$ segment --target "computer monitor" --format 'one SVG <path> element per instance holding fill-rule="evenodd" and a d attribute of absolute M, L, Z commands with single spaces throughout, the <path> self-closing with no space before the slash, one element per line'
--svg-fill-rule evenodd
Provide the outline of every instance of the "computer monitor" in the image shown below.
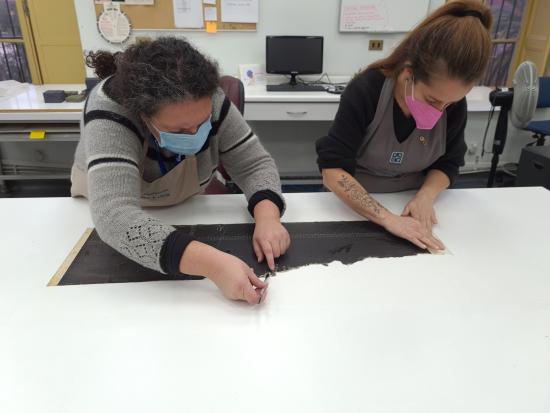
<path fill-rule="evenodd" d="M 323 36 L 266 36 L 266 72 L 272 74 L 282 74 L 291 75 L 291 82 L 281 85 L 268 85 L 268 90 L 280 91 L 295 90 L 325 90 L 319 86 L 299 85 L 296 81 L 296 76 L 302 74 L 320 74 L 323 70 Z"/>

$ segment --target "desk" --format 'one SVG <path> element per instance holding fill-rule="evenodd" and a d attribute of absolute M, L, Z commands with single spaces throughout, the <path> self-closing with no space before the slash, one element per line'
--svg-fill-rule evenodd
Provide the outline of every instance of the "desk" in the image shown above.
<path fill-rule="evenodd" d="M 316 163 L 314 144 L 316 139 L 326 134 L 338 108 L 340 96 L 323 92 L 267 92 L 264 86 L 248 87 L 245 92 L 245 111 L 244 115 L 276 161 L 284 183 L 320 183 L 320 176 Z M 69 85 L 51 85 L 31 86 L 25 91 L 11 98 L 0 98 L 0 122 L 9 123 L 11 129 L 7 132 L 0 131 L 0 142 L 26 142 L 29 128 L 44 129 L 48 131 L 44 142 L 27 145 L 17 150 L 0 148 L 0 153 L 7 153 L 10 157 L 4 165 L 4 174 L 0 163 L 0 185 L 2 180 L 53 178 L 68 179 L 75 144 L 79 138 L 78 124 L 84 103 L 44 104 L 41 92 L 48 89 L 81 90 L 85 85 Z M 475 87 L 468 96 L 468 106 L 476 127 L 475 140 L 481 142 L 482 128 L 486 121 L 485 112 L 491 109 L 488 100 L 489 87 Z M 65 143 L 52 144 L 51 140 L 64 141 Z M 18 128 L 19 134 L 13 131 L 13 127 Z M 59 128 L 60 123 L 64 124 L 61 132 Z M 72 127 L 68 134 L 66 127 Z M 48 148 L 43 148 L 46 141 Z"/>
<path fill-rule="evenodd" d="M 325 92 L 269 92 L 262 86 L 248 87 L 245 92 L 245 119 L 253 121 L 333 121 L 339 105 L 340 95 L 332 94 Z M 488 112 L 491 107 L 488 98 L 491 88 L 479 86 L 473 88 L 467 96 L 468 112 Z"/>
<path fill-rule="evenodd" d="M 0 97 L 0 193 L 5 190 L 4 181 L 20 180 L 69 179 L 75 148 L 80 136 L 80 130 L 79 123 L 84 103 L 45 103 L 42 93 L 47 90 L 71 90 L 80 91 L 86 88 L 84 84 L 50 84 L 46 85 L 30 85 L 15 95 L 8 97 Z M 46 130 L 46 139 L 38 141 L 29 140 L 29 131 L 35 129 Z"/>
<path fill-rule="evenodd" d="M 210 282 L 165 282 L 58 287 L 44 286 L 91 221 L 86 201 L 65 198 L 39 199 L 0 199 L 0 216 L 2 220 L 0 298 L 0 412 L 84 413 L 109 412 L 346 412 L 547 413 L 550 409 L 550 273 L 549 269 L 550 193 L 542 188 L 451 190 L 444 193 L 436 205 L 440 221 L 437 231 L 454 255 L 438 256 L 425 255 L 393 259 L 371 259 L 346 267 L 338 263 L 301 268 L 273 277 L 266 303 L 255 307 L 225 300 Z M 243 196 L 198 196 L 177 207 L 150 210 L 153 215 L 175 224 L 250 222 Z M 354 220 L 358 217 L 330 193 L 316 194 L 289 194 L 286 221 Z M 398 213 L 410 194 L 381 194 L 380 201 Z"/>
<path fill-rule="evenodd" d="M 246 88 L 245 93 L 245 119 L 256 121 L 285 120 L 322 120 L 333 121 L 341 96 L 324 92 L 267 92 L 264 85 Z M 54 89 L 71 90 L 83 90 L 85 85 L 78 84 L 52 84 L 50 85 L 31 85 L 25 90 L 13 97 L 0 97 L 0 121 L 5 122 L 78 122 L 84 103 L 68 103 L 46 104 L 43 100 L 42 93 L 46 90 Z M 487 111 L 491 109 L 487 98 L 491 88 L 483 87 L 475 87 L 467 96 L 469 111 Z"/>
<path fill-rule="evenodd" d="M 340 95 L 330 94 L 326 92 L 267 92 L 265 87 L 256 86 L 247 88 L 245 92 L 245 117 L 276 161 L 283 183 L 290 184 L 299 184 L 320 183 L 321 181 L 316 161 L 315 142 L 318 138 L 327 134 L 331 123 L 338 110 Z M 491 108 L 488 98 L 491 89 L 487 87 L 474 87 L 467 97 L 469 121 L 466 137 L 468 144 L 477 146 L 477 152 L 466 156 L 468 168 L 477 163 L 476 159 L 481 151 L 483 131 L 487 120 L 486 114 Z"/>
<path fill-rule="evenodd" d="M 70 103 L 66 102 L 58 103 L 45 103 L 42 94 L 45 90 L 68 90 L 81 91 L 87 88 L 84 84 L 49 84 L 45 85 L 30 85 L 19 93 L 14 96 L 6 97 L 0 97 L 0 122 L 43 122 L 47 123 L 58 122 L 78 122 L 85 102 L 75 103 Z"/>

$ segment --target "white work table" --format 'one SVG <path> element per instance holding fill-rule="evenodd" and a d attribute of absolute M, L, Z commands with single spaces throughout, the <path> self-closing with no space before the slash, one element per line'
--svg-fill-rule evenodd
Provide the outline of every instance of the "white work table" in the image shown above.
<path fill-rule="evenodd" d="M 209 281 L 168 281 L 144 283 L 46 287 L 46 283 L 91 222 L 86 201 L 63 198 L 27 199 L 0 199 L 1 235 L 0 320 L 0 411 L 8 413 L 185 412 L 345 412 L 548 413 L 550 409 L 550 239 L 550 192 L 540 188 L 453 190 L 445 192 L 436 205 L 440 223 L 436 230 L 453 255 L 420 255 L 406 258 L 370 259 L 348 266 L 337 263 L 305 267 L 277 275 L 271 281 L 269 295 L 263 304 L 253 307 L 224 299 Z M 174 224 L 250 222 L 243 196 L 220 196 L 198 196 L 177 207 L 150 210 L 153 215 Z M 355 220 L 359 218 L 331 194 L 287 194 L 288 208 L 285 221 Z M 379 201 L 399 213 L 411 194 L 379 195 Z"/>
<path fill-rule="evenodd" d="M 81 91 L 87 88 L 84 84 L 47 84 L 45 85 L 29 85 L 13 96 L 4 97 L 0 97 L 0 121 L 19 122 L 78 122 L 80 119 L 84 102 L 74 103 L 67 102 L 57 103 L 44 103 L 43 93 L 47 90 Z"/>

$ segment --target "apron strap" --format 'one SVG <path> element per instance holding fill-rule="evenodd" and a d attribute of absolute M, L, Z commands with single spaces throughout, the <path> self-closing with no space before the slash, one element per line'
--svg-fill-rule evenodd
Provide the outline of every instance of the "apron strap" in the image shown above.
<path fill-rule="evenodd" d="M 367 127 L 365 138 L 358 152 L 357 158 L 361 158 L 366 149 L 367 145 L 374 135 L 382 122 L 385 114 L 388 109 L 389 104 L 394 102 L 393 101 L 394 80 L 388 76 L 384 82 L 380 95 L 375 114 L 372 121 Z"/>

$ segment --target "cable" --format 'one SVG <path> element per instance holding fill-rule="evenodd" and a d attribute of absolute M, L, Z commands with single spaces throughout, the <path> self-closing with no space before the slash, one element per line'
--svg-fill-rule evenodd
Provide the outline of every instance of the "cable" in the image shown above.
<path fill-rule="evenodd" d="M 325 71 L 317 80 L 309 81 L 305 80 L 299 76 L 297 76 L 297 81 L 298 79 L 301 83 L 308 84 L 331 84 L 330 78 L 328 74 Z M 328 81 L 329 82 L 324 82 L 322 79 L 325 77 L 326 77 Z"/>
<path fill-rule="evenodd" d="M 304 80 L 304 79 L 299 76 L 296 77 L 297 80 L 304 84 L 315 85 L 315 84 L 322 85 L 332 86 L 341 85 L 345 85 L 349 82 L 332 82 L 329 75 L 325 72 L 318 79 L 311 81 Z M 327 80 L 326 82 L 321 79 L 325 78 L 325 76 Z"/>
<path fill-rule="evenodd" d="M 486 140 L 491 121 L 492 121 L 493 115 L 495 110 L 495 106 L 492 106 L 491 109 L 490 114 L 489 112 L 487 124 L 484 134 L 482 146 L 482 152 L 481 157 L 483 157 L 486 152 L 485 150 Z M 488 154 L 492 154 L 492 152 L 487 152 Z"/>

